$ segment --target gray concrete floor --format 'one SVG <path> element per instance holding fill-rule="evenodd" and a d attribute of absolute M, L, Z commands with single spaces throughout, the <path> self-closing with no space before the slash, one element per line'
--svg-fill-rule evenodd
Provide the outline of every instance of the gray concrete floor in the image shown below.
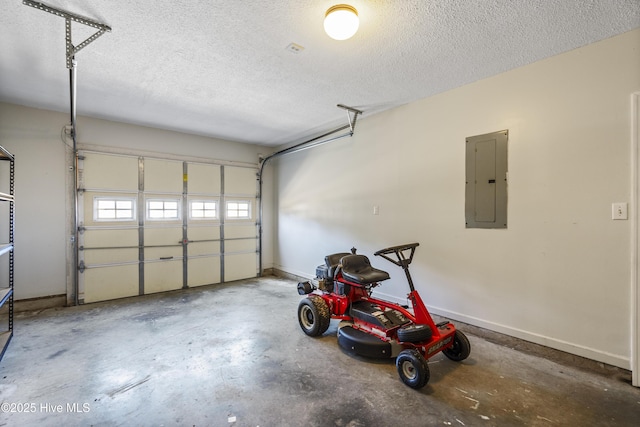
<path fill-rule="evenodd" d="M 590 363 L 574 357 L 550 359 L 554 352 L 542 350 L 543 358 L 512 339 L 501 340 L 498 335 L 463 325 L 472 345 L 471 357 L 461 363 L 452 362 L 440 354 L 430 360 L 431 379 L 428 385 L 417 392 L 400 382 L 393 362 L 365 360 L 343 352 L 337 343 L 335 320 L 323 337 L 313 339 L 301 333 L 296 316 L 298 300 L 294 281 L 269 277 L 229 284 L 125 300 L 17 315 L 15 323 L 15 336 L 0 365 L 0 426 L 68 426 L 79 425 L 118 426 L 316 426 L 320 427 L 409 426 L 637 426 L 640 422 L 640 390 L 629 385 L 630 373 L 615 368 L 589 369 Z"/>

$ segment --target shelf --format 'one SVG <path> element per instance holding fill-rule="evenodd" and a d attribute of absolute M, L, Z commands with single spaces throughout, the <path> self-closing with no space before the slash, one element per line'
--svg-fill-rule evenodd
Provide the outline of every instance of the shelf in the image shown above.
<path fill-rule="evenodd" d="M 13 289 L 11 288 L 0 288 L 0 305 L 1 307 L 12 294 L 13 293 Z"/>
<path fill-rule="evenodd" d="M 15 160 L 14 156 L 8 151 L 4 147 L 0 146 L 0 161 L 7 161 L 10 163 L 8 170 L 8 182 L 4 181 L 4 175 L 2 178 L 2 187 L 5 191 L 9 190 L 9 194 L 0 192 L 0 202 L 9 202 L 8 216 L 7 220 L 9 229 L 8 240 L 4 243 L 0 243 L 0 256 L 9 253 L 8 272 L 8 282 L 2 281 L 4 287 L 0 287 L 0 303 L 1 311 L 0 322 L 7 326 L 0 326 L 0 360 L 2 359 L 13 335 L 14 294 L 13 271 L 13 253 L 14 247 L 13 243 L 14 229 L 14 205 L 15 199 L 13 193 L 14 186 Z"/>
<path fill-rule="evenodd" d="M 13 245 L 11 244 L 0 244 L 0 256 L 8 252 L 9 252 L 13 249 Z"/>
<path fill-rule="evenodd" d="M 13 331 L 6 331 L 2 333 L 0 333 L 0 361 L 13 335 Z"/>

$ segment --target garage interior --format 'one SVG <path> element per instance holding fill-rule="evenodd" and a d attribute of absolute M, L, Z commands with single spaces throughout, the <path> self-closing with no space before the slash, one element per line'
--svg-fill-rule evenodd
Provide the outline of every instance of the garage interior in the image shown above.
<path fill-rule="evenodd" d="M 1 227 L 0 288 L 8 289 L 0 314 L 12 335 L 0 362 L 0 425 L 236 425 L 240 426 L 499 425 L 634 425 L 640 414 L 639 150 L 640 140 L 640 5 L 636 0 L 552 1 L 351 1 L 359 16 L 358 32 L 348 40 L 333 40 L 323 30 L 323 18 L 334 2 L 110 1 L 3 2 L 0 19 L 0 145 L 15 159 L 0 163 Z M 399 382 L 394 363 L 372 361 L 343 351 L 336 342 L 337 321 L 318 339 L 303 334 L 296 318 L 297 281 L 311 279 L 326 255 L 355 248 L 392 276 L 374 291 L 377 297 L 407 305 L 407 286 L 402 270 L 373 256 L 382 247 L 419 241 L 412 269 L 415 285 L 434 317 L 452 320 L 471 339 L 471 357 L 457 364 L 440 355 L 430 358 L 431 381 L 418 391 Z M 483 170 L 475 153 L 486 154 L 483 136 L 502 134 L 498 177 L 489 177 L 487 191 L 476 183 Z"/>

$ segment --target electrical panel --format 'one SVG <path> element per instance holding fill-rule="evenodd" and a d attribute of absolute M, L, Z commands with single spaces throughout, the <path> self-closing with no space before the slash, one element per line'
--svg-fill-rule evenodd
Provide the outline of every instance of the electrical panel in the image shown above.
<path fill-rule="evenodd" d="M 466 228 L 507 228 L 507 152 L 508 130 L 495 132 L 466 138 L 466 175 L 465 212 Z"/>

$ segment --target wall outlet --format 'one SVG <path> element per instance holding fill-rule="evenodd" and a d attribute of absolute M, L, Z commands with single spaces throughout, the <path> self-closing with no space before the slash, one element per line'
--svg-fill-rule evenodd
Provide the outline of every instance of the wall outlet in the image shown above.
<path fill-rule="evenodd" d="M 615 220 L 627 220 L 628 218 L 628 212 L 627 203 L 613 203 L 612 206 L 612 219 Z"/>
<path fill-rule="evenodd" d="M 379 215 L 379 206 L 375 205 L 373 207 L 373 215 Z"/>

